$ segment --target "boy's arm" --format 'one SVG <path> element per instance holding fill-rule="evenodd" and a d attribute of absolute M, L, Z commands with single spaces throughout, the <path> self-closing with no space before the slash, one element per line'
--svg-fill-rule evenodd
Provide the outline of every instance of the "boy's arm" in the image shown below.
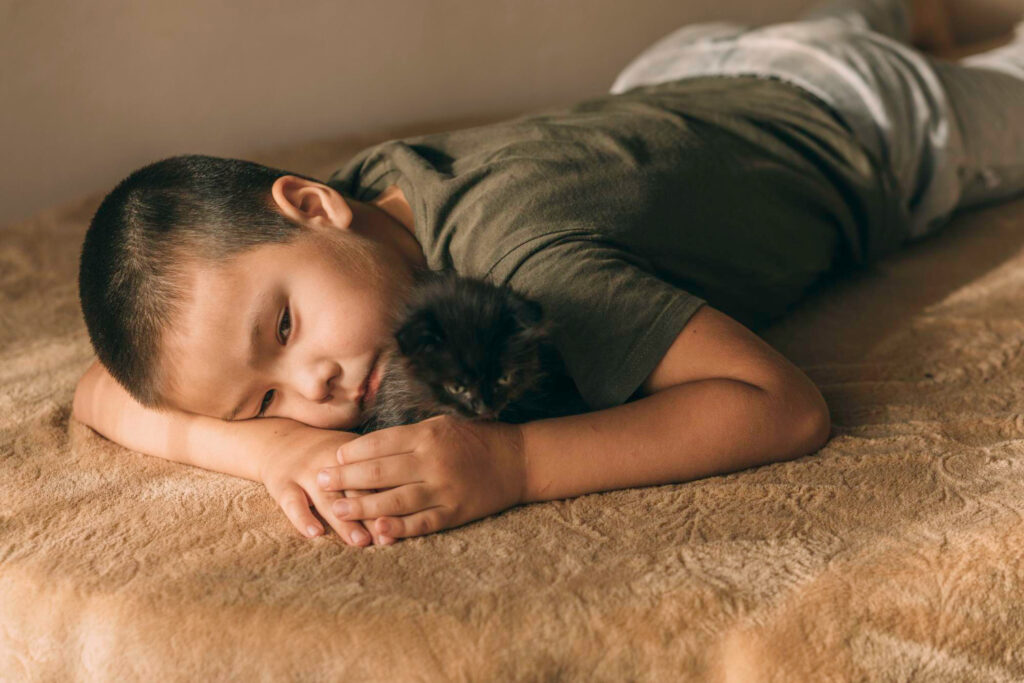
<path fill-rule="evenodd" d="M 572 497 L 591 492 L 687 481 L 810 454 L 825 444 L 831 431 L 828 406 L 811 380 L 763 340 L 736 321 L 706 304 L 698 309 L 644 385 L 641 398 L 625 404 L 584 414 L 540 420 L 520 425 L 525 465 L 523 503 Z"/>
<path fill-rule="evenodd" d="M 418 496 L 373 495 L 347 502 L 345 519 L 376 519 L 375 530 L 397 538 L 427 534 L 484 517 L 516 504 L 573 497 L 592 492 L 682 482 L 809 454 L 827 442 L 830 426 L 828 407 L 816 386 L 800 370 L 740 323 L 708 306 L 699 307 L 655 369 L 642 384 L 642 399 L 594 412 L 516 424 L 438 416 L 413 424 L 372 432 L 340 447 L 337 465 L 324 470 L 321 486 L 329 491 L 351 486 L 398 486 L 417 483 L 422 489 Z"/>
<path fill-rule="evenodd" d="M 339 520 L 328 507 L 339 495 L 320 491 L 315 483 L 316 473 L 327 463 L 334 463 L 337 447 L 358 435 L 340 430 L 323 430 L 288 419 L 273 418 L 239 421 L 228 421 L 174 410 L 163 412 L 147 408 L 136 402 L 97 360 L 83 375 L 77 386 L 73 403 L 73 417 L 108 439 L 138 452 L 262 483 L 296 528 L 305 535 L 318 535 L 324 530 L 310 510 L 312 504 L 340 536 L 353 545 L 363 545 L 367 539 L 361 541 L 354 536 L 367 530 L 362 523 Z M 343 494 L 348 497 L 364 495 L 370 491 L 346 490 Z M 381 543 L 381 535 L 370 528 L 369 533 L 373 543 Z"/>
<path fill-rule="evenodd" d="M 138 452 L 259 482 L 266 439 L 282 428 L 281 420 L 261 420 L 229 422 L 209 417 L 177 411 L 162 412 L 146 408 L 139 404 L 109 374 L 97 359 L 80 379 L 74 396 L 73 417 L 108 439 Z"/>

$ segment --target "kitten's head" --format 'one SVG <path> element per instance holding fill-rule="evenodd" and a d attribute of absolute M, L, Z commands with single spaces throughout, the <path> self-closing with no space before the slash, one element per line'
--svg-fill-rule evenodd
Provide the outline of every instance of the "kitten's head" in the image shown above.
<path fill-rule="evenodd" d="M 551 332 L 540 305 L 519 295 L 509 288 L 496 286 L 479 280 L 446 273 L 435 276 L 418 289 L 395 336 L 398 347 L 419 380 L 429 386 L 438 402 L 456 414 L 471 418 L 494 419 L 506 405 L 536 386 L 540 380 L 541 366 L 540 348 Z"/>

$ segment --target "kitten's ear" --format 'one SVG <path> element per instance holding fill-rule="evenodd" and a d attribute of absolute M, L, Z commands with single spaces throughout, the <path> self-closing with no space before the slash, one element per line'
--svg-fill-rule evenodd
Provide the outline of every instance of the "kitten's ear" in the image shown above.
<path fill-rule="evenodd" d="M 402 353 L 406 355 L 430 349 L 440 345 L 443 337 L 436 319 L 430 311 L 420 311 L 411 316 L 397 331 L 395 336 Z"/>
<path fill-rule="evenodd" d="M 522 327 L 531 327 L 540 323 L 543 317 L 543 309 L 538 303 L 532 300 L 520 297 L 513 298 L 513 313 L 515 318 Z"/>
<path fill-rule="evenodd" d="M 516 338 L 525 343 L 535 343 L 542 342 L 548 339 L 552 332 L 552 324 L 550 320 L 544 318 L 542 306 L 535 301 L 519 297 L 513 300 L 513 315 L 519 328 L 516 334 Z"/>

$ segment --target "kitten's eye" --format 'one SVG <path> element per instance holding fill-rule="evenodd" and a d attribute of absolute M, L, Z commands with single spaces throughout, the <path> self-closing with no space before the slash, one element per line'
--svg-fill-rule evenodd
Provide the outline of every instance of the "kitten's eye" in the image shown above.
<path fill-rule="evenodd" d="M 497 380 L 498 385 L 506 385 L 511 383 L 514 376 L 514 372 L 508 372 Z"/>
<path fill-rule="evenodd" d="M 446 382 L 444 385 L 445 390 L 453 394 L 458 394 L 463 392 L 465 388 L 464 386 L 455 382 Z"/>

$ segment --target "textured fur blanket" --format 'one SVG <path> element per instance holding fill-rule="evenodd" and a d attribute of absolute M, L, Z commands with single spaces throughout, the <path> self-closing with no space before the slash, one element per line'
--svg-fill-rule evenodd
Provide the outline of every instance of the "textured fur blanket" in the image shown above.
<path fill-rule="evenodd" d="M 332 535 L 313 540 L 300 537 L 259 484 L 127 451 L 69 417 L 75 383 L 93 358 L 77 305 L 77 256 L 86 225 L 101 194 L 43 212 L 0 233 L 0 680 L 561 680 L 1022 680 L 1024 668 L 1024 200 L 962 214 L 940 232 L 866 271 L 830 283 L 762 336 L 815 379 L 833 410 L 833 439 L 819 452 L 797 460 L 687 483 L 616 491 L 522 506 L 462 527 L 384 547 L 349 548 Z M 324 178 L 351 153 L 373 141 L 440 128 L 420 128 L 312 145 L 255 159 Z"/>

